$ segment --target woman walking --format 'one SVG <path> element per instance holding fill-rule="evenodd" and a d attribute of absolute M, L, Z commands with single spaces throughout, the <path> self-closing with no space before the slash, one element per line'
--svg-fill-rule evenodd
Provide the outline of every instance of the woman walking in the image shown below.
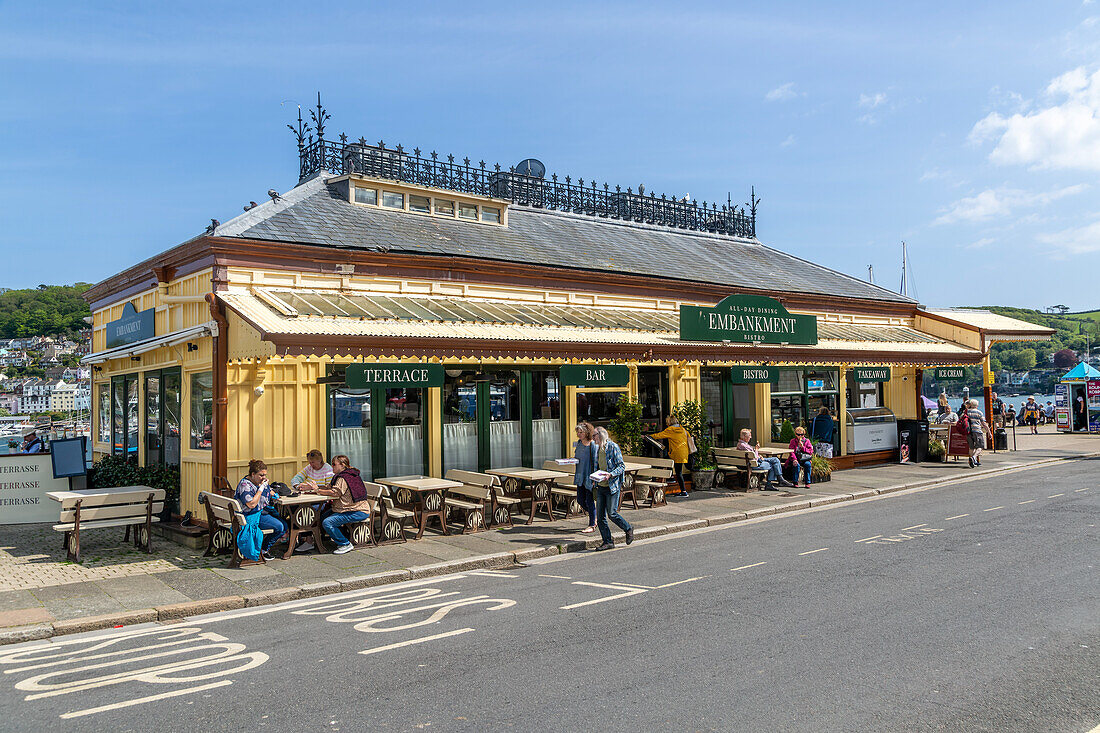
<path fill-rule="evenodd" d="M 984 415 L 978 408 L 978 401 L 972 399 L 967 402 L 966 418 L 968 423 L 968 433 L 967 437 L 969 450 L 969 464 L 971 468 L 981 465 L 980 457 L 986 443 L 987 436 L 991 437 L 991 432 Z"/>
<path fill-rule="evenodd" d="M 595 441 L 597 448 L 597 470 L 607 474 L 607 478 L 596 483 L 596 505 L 597 523 L 603 542 L 596 550 L 614 549 L 614 544 L 608 523 L 609 519 L 625 532 L 627 545 L 632 544 L 634 535 L 632 526 L 618 512 L 625 467 L 620 447 L 608 437 L 607 430 L 601 427 L 596 430 Z"/>
<path fill-rule="evenodd" d="M 574 457 L 577 461 L 575 471 L 574 482 L 577 492 L 577 500 L 580 505 L 589 515 L 589 525 L 580 532 L 588 534 L 593 533 L 596 528 L 596 510 L 593 489 L 593 481 L 590 476 L 596 470 L 597 450 L 594 440 L 594 427 L 586 422 L 576 424 L 575 431 L 578 440 L 574 443 Z"/>
<path fill-rule="evenodd" d="M 688 433 L 679 423 L 675 416 L 666 417 L 666 428 L 662 431 L 650 435 L 655 439 L 668 439 L 668 449 L 670 457 L 674 462 L 673 473 L 679 487 L 680 496 L 687 498 L 689 494 L 686 489 L 682 471 L 689 460 Z"/>
<path fill-rule="evenodd" d="M 811 483 L 811 462 L 813 454 L 813 447 L 811 442 L 806 436 L 805 429 L 801 426 L 795 429 L 795 436 L 790 442 L 789 447 L 791 452 L 787 460 L 788 469 L 793 466 L 795 486 L 798 484 L 799 467 L 803 470 L 805 478 L 804 484 L 807 488 Z"/>

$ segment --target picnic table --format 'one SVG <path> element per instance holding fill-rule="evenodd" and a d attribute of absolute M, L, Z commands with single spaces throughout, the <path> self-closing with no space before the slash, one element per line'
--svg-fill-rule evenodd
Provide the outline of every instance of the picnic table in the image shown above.
<path fill-rule="evenodd" d="M 446 518 L 446 503 L 444 492 L 449 489 L 463 487 L 462 482 L 419 475 L 380 478 L 375 481 L 389 488 L 392 499 L 398 507 L 414 511 L 418 526 L 417 539 L 421 538 L 430 518 L 438 518 L 444 535 L 449 535 Z"/>
<path fill-rule="evenodd" d="M 560 478 L 571 476 L 566 472 L 517 466 L 497 469 L 490 469 L 486 472 L 503 478 L 501 484 L 505 493 L 514 495 L 531 503 L 529 518 L 526 524 L 532 524 L 539 506 L 544 508 L 551 522 L 555 520 L 551 503 L 553 483 Z"/>
<path fill-rule="evenodd" d="M 126 527 L 125 542 L 129 539 L 132 529 L 136 547 L 151 553 L 151 525 L 159 520 L 158 514 L 163 510 L 164 489 L 154 489 L 144 486 L 128 486 L 124 487 L 46 492 L 46 496 L 60 504 L 60 523 L 53 526 L 53 530 L 64 533 L 64 543 L 68 559 L 73 562 L 80 563 L 80 542 L 81 530 L 117 527 Z"/>
<path fill-rule="evenodd" d="M 318 552 L 326 552 L 322 543 L 321 506 L 329 501 L 331 497 L 303 492 L 296 496 L 279 495 L 275 503 L 288 523 L 289 527 L 288 546 L 282 559 L 288 559 L 293 555 L 299 536 L 309 533 Z"/>

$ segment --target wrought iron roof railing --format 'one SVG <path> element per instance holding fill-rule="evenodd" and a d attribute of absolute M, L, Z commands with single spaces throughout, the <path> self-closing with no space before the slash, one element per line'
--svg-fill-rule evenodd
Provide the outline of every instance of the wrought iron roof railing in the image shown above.
<path fill-rule="evenodd" d="M 312 122 L 304 122 L 299 111 L 298 126 L 288 125 L 297 138 L 300 164 L 300 182 L 322 171 L 340 174 L 354 174 L 505 200 L 518 204 L 551 210 L 755 239 L 756 212 L 759 201 L 752 190 L 751 201 L 740 208 L 727 199 L 727 204 L 720 205 L 647 193 L 641 184 L 637 191 L 581 179 L 574 180 L 567 175 L 562 181 L 553 173 L 549 179 L 525 175 L 513 169 L 503 170 L 499 164 L 489 168 L 483 160 L 473 165 L 468 157 L 457 163 L 452 154 L 441 160 L 435 151 L 423 156 L 418 148 L 409 153 L 400 145 L 389 149 L 382 140 L 371 146 L 362 138 L 352 142 L 342 133 L 336 141 L 325 139 L 325 125 L 331 115 L 321 106 L 319 95 L 316 109 L 309 112 Z"/>

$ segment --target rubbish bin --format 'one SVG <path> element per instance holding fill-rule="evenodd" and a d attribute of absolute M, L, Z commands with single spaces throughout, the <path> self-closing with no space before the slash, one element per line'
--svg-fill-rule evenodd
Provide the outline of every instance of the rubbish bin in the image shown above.
<path fill-rule="evenodd" d="M 994 433 L 994 449 L 999 451 L 1003 450 L 1008 451 L 1008 446 L 1007 431 L 1003 428 L 997 428 Z"/>
<path fill-rule="evenodd" d="M 898 419 L 897 423 L 899 454 L 904 456 L 907 452 L 909 462 L 921 462 L 926 460 L 929 435 L 928 430 L 928 422 L 924 420 L 906 419 Z"/>

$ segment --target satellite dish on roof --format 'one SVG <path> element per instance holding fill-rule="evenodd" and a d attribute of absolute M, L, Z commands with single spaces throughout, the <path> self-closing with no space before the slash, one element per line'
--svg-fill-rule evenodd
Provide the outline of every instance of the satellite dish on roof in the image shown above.
<path fill-rule="evenodd" d="M 541 178 L 545 177 L 545 165 L 540 161 L 533 158 L 527 158 L 516 165 L 515 172 L 528 177 Z"/>

